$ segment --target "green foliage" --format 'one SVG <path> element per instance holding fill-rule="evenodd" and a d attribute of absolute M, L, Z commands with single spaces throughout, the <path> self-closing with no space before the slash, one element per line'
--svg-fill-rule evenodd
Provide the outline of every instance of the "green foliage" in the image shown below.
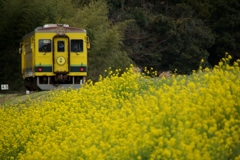
<path fill-rule="evenodd" d="M 159 3 L 153 6 L 154 3 L 151 4 L 146 2 L 146 3 L 136 7 L 130 5 L 131 9 L 120 12 L 121 19 L 134 19 L 136 23 L 130 25 L 125 33 L 126 34 L 125 45 L 127 45 L 129 57 L 140 66 L 144 67 L 145 66 L 152 67 L 158 70 L 174 70 L 176 67 L 180 73 L 190 73 L 193 69 L 197 69 L 200 60 L 209 58 L 207 49 L 214 43 L 214 36 L 210 28 L 200 19 L 194 16 L 194 12 L 191 6 L 184 3 L 180 3 L 176 5 L 169 6 L 165 3 Z M 156 10 L 155 7 L 161 8 L 163 10 Z"/>
<path fill-rule="evenodd" d="M 89 4 L 91 1 L 92 0 L 71 0 L 72 5 L 76 8 L 81 8 L 85 5 Z"/>
<path fill-rule="evenodd" d="M 69 18 L 70 17 L 75 13 L 72 5 L 70 0 L 65 0 L 67 1 L 61 0 L 62 1 L 56 0 L 50 0 L 52 1 L 46 0 L 34 0 L 29 3 L 25 11 L 25 13 L 23 16 L 24 20 L 25 20 L 23 24 L 21 24 L 25 26 L 27 25 L 28 26 L 30 31 L 37 27 L 38 26 L 43 25 L 47 23 L 63 23 L 63 19 Z"/>
<path fill-rule="evenodd" d="M 21 80 L 20 69 L 20 57 L 17 53 L 17 47 L 19 46 L 18 42 L 19 34 L 19 27 L 21 23 L 22 17 L 21 19 L 21 15 L 23 12 L 23 7 L 24 5 L 23 0 L 16 1 L 10 0 L 8 1 L 1 1 L 0 18 L 0 54 L 1 52 L 0 61 L 0 66 L 1 70 L 0 73 L 0 84 L 5 83 L 9 84 L 9 89 L 11 90 L 15 89 L 13 90 L 19 89 L 19 85 L 15 85 L 17 84 L 21 84 Z"/>
<path fill-rule="evenodd" d="M 127 55 L 122 49 L 122 42 L 124 38 L 123 32 L 127 25 L 128 21 L 123 22 L 119 23 L 113 24 L 111 22 L 108 18 L 108 10 L 107 3 L 103 0 L 99 1 L 95 1 L 90 3 L 90 4 L 78 9 L 76 13 L 72 18 L 67 21 L 74 26 L 86 28 L 88 34 L 90 38 L 91 48 L 89 51 L 89 66 L 88 70 L 89 72 L 88 77 L 94 81 L 98 80 L 99 74 L 103 74 L 104 70 L 111 66 L 113 68 L 124 68 L 130 64 L 130 60 Z"/>
<path fill-rule="evenodd" d="M 203 21 L 194 17 L 191 7 L 185 4 L 180 4 L 175 6 L 174 13 L 176 28 L 176 33 L 172 40 L 172 44 L 169 48 L 164 54 L 163 58 L 166 59 L 165 65 L 169 64 L 170 69 L 173 70 L 177 68 L 179 73 L 185 73 L 189 74 L 193 70 L 197 70 L 198 66 L 201 59 L 207 59 L 209 55 L 207 50 L 213 43 L 215 38 L 211 31 L 209 27 L 205 25 Z M 170 62 L 169 57 L 171 60 Z"/>
<path fill-rule="evenodd" d="M 226 1 L 224 0 L 218 0 L 214 1 L 208 0 L 200 1 L 202 2 L 191 0 L 181 0 L 182 3 L 186 3 L 193 9 L 194 13 L 194 17 L 200 18 L 212 31 L 216 35 L 214 43 L 208 50 L 210 54 L 209 59 L 208 57 L 209 62 L 213 65 L 217 64 L 226 51 L 230 53 L 233 57 L 233 61 L 240 58 L 240 49 L 239 45 L 240 41 L 240 30 L 239 32 L 240 24 L 240 2 L 237 0 Z"/>

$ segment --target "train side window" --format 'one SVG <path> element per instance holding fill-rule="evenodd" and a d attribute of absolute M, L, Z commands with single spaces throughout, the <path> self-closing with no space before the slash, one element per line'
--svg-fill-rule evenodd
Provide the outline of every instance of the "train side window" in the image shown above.
<path fill-rule="evenodd" d="M 65 50 L 65 46 L 64 48 L 65 44 L 64 46 L 64 41 L 58 41 L 58 52 L 64 52 Z"/>
<path fill-rule="evenodd" d="M 83 40 L 71 40 L 71 52 L 83 52 Z"/>
<path fill-rule="evenodd" d="M 47 39 L 40 39 L 39 42 L 38 46 L 39 44 L 39 52 L 51 52 L 51 40 Z"/>

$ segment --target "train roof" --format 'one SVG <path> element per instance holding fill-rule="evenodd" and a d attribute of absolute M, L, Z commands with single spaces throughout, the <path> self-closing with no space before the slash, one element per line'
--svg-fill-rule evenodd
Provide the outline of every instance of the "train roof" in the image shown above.
<path fill-rule="evenodd" d="M 66 33 L 86 33 L 86 30 L 82 28 L 70 27 L 69 25 L 65 24 L 45 24 L 44 26 L 35 28 L 36 29 L 32 32 L 24 36 L 24 37 L 28 37 L 26 36 L 36 33 L 55 33 L 61 35 L 62 35 Z"/>
<path fill-rule="evenodd" d="M 66 31 L 64 32 L 81 32 L 86 33 L 86 30 L 81 28 L 71 27 L 69 25 L 65 24 L 46 24 L 42 27 L 37 27 L 35 30 L 35 32 L 57 32 L 55 31 L 60 30 L 62 29 Z"/>

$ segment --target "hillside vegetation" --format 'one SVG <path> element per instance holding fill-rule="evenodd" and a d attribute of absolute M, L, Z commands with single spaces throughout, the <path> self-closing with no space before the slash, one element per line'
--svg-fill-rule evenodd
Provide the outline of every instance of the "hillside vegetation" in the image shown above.
<path fill-rule="evenodd" d="M 240 159 L 240 73 L 240 61 L 235 62 L 233 66 L 228 65 L 229 58 L 225 58 L 213 69 L 200 69 L 189 76 L 173 74 L 171 78 L 149 78 L 156 73 L 150 69 L 143 74 L 133 72 L 132 65 L 119 77 L 120 70 L 111 70 L 105 71 L 106 75 L 100 77 L 98 82 L 94 84 L 90 81 L 80 89 L 75 90 L 71 89 L 50 91 L 44 99 L 36 98 L 14 104 L 5 104 L 0 109 L 0 159 L 82 159 L 86 160 L 101 159 L 153 159 L 217 160 Z"/>

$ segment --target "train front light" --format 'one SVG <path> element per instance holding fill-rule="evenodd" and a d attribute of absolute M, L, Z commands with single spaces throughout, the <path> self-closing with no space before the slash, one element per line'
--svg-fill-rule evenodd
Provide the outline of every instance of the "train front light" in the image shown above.
<path fill-rule="evenodd" d="M 39 67 L 38 70 L 40 72 L 42 72 L 42 67 Z"/>
<path fill-rule="evenodd" d="M 80 71 L 83 72 L 84 72 L 84 67 L 80 67 Z"/>

